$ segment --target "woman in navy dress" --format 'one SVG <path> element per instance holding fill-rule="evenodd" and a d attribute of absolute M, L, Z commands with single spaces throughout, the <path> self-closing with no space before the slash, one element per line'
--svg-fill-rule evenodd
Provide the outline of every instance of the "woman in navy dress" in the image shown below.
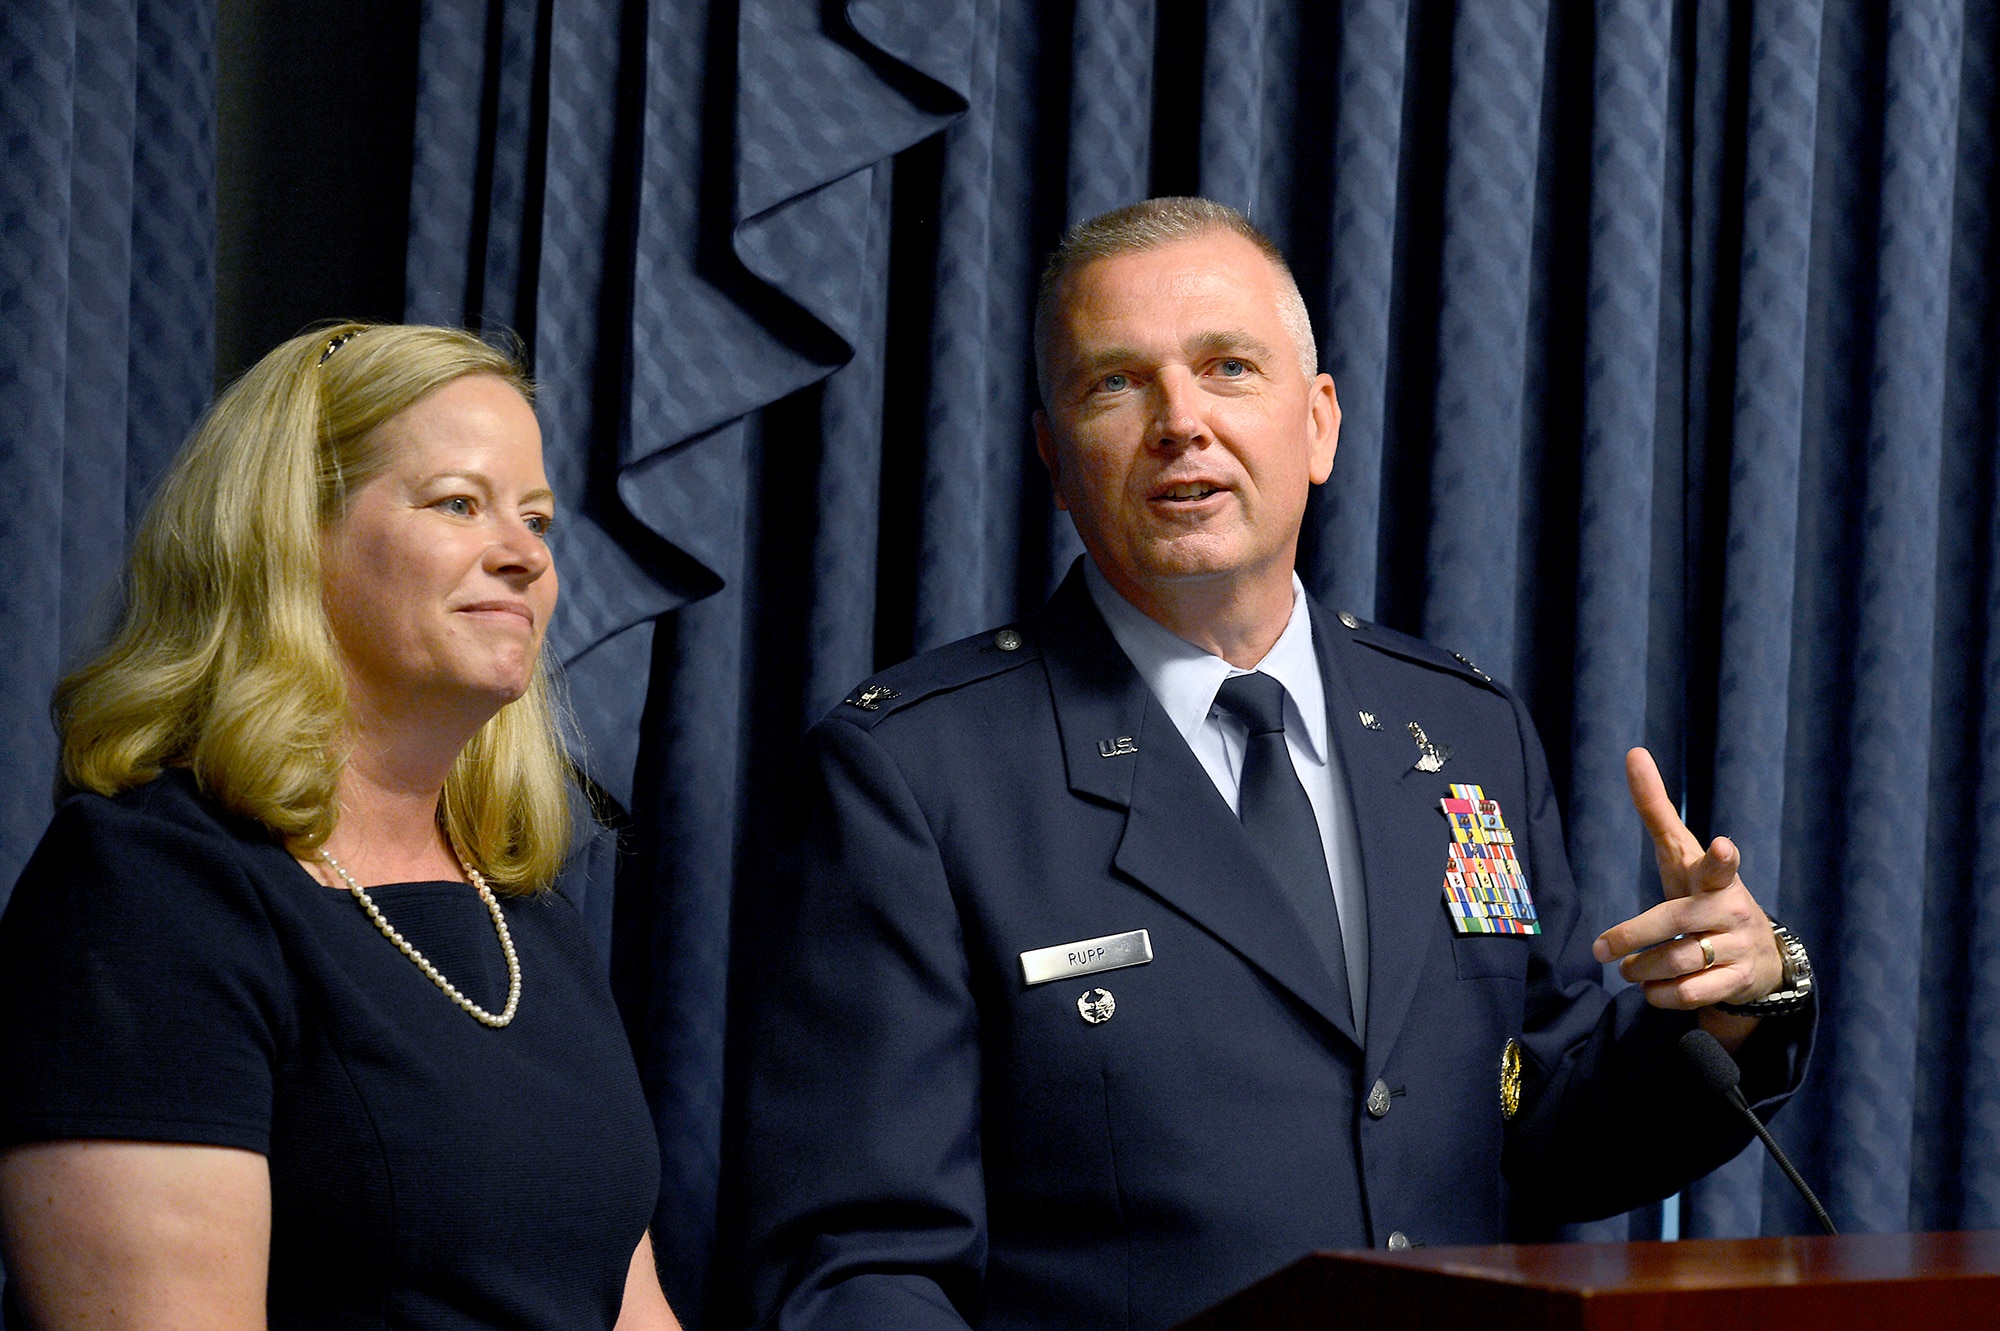
<path fill-rule="evenodd" d="M 555 513 L 528 381 L 515 359 L 453 329 L 348 324 L 286 342 L 223 394 L 175 461 L 134 540 L 122 616 L 107 648 L 58 687 L 64 799 L 0 922 L 0 1207 L 11 1314 L 47 1327 L 673 1328 L 646 1235 L 659 1179 L 654 1132 L 600 963 L 573 907 L 552 886 L 570 837 L 567 776 L 541 647 L 558 588 L 547 542 Z"/>

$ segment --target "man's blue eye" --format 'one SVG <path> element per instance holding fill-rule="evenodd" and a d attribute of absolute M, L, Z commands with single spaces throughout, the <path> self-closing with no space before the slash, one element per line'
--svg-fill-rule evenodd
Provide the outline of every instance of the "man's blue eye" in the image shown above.
<path fill-rule="evenodd" d="M 1129 386 L 1129 379 L 1123 374 L 1114 373 L 1105 377 L 1101 382 L 1101 387 L 1107 391 L 1117 392 L 1122 391 Z"/>
<path fill-rule="evenodd" d="M 1248 373 L 1248 367 L 1246 363 L 1237 358 L 1226 358 L 1219 363 L 1218 370 L 1225 377 L 1239 377 Z"/>

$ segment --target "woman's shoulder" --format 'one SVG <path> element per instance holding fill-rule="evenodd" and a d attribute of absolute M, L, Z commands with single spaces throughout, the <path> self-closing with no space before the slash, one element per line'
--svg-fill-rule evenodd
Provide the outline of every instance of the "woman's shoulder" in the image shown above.
<path fill-rule="evenodd" d="M 270 1066 L 295 1041 L 299 1018 L 295 989 L 272 908 L 281 848 L 215 808 L 185 772 L 168 774 L 116 795 L 77 794 L 64 799 L 0 919 L 0 1143 L 90 1137 L 185 1141 L 264 1150 L 268 1142 Z"/>
<path fill-rule="evenodd" d="M 230 814 L 202 793 L 192 773 L 171 767 L 149 782 L 109 795 L 76 791 L 63 799 L 16 885 L 6 913 L 15 917 L 30 910 L 89 915 L 174 913 L 189 923 L 221 911 L 234 916 L 262 916 L 266 889 L 290 858 L 261 824 Z"/>
<path fill-rule="evenodd" d="M 171 766 L 149 781 L 109 795 L 88 791 L 72 791 L 59 802 L 41 849 L 103 850 L 134 841 L 148 850 L 223 853 L 233 848 L 275 844 L 262 825 L 228 812 L 202 792 L 192 771 Z"/>
<path fill-rule="evenodd" d="M 238 835 L 243 828 L 256 826 L 225 811 L 202 791 L 198 779 L 190 769 L 170 765 L 147 781 L 108 795 L 86 790 L 71 790 L 57 804 L 57 820 L 67 816 L 88 821 L 136 822 L 162 821 L 194 830 L 227 830 Z"/>

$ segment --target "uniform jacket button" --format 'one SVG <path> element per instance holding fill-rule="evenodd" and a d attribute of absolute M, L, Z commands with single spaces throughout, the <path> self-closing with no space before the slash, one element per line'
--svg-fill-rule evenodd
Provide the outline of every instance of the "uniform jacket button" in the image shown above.
<path fill-rule="evenodd" d="M 1022 646 L 1023 640 L 1021 634 L 1013 629 L 1009 628 L 1000 630 L 994 637 L 993 641 L 995 646 L 1001 651 L 1010 652 L 1017 650 Z"/>
<path fill-rule="evenodd" d="M 1405 1233 L 1399 1230 L 1391 1233 L 1387 1239 L 1386 1246 L 1389 1251 L 1403 1251 L 1411 1248 L 1411 1242 Z"/>
<path fill-rule="evenodd" d="M 1367 1113 L 1373 1118 L 1382 1120 L 1391 1110 L 1391 1092 L 1385 1081 L 1378 1079 L 1367 1096 L 1365 1106 Z"/>

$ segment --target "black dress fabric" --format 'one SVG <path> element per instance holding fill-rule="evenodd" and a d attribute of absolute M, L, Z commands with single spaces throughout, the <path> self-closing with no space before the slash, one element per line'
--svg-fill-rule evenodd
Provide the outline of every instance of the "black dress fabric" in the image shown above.
<path fill-rule="evenodd" d="M 274 1198 L 269 1310 L 273 1328 L 608 1328 L 615 1322 L 631 1255 L 653 1212 L 659 1174 L 656 1140 L 621 1024 L 576 910 L 560 893 L 501 898 L 523 972 L 519 1013 L 506 1029 L 488 1029 L 455 1005 L 381 934 L 349 895 L 320 885 L 259 826 L 225 815 L 200 797 L 189 774 L 174 771 L 113 799 L 81 794 L 64 801 L 0 920 L 0 1146 L 61 1139 L 105 1138 L 234 1146 L 267 1155 Z M 505 1006 L 506 970 L 489 913 L 463 882 L 398 884 L 369 890 L 389 921 L 470 999 L 493 1013 Z"/>

